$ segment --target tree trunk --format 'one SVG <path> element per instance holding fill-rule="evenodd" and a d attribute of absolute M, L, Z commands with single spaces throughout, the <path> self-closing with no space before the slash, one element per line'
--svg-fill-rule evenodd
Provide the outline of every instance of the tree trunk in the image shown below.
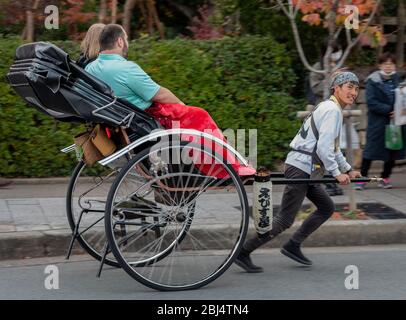
<path fill-rule="evenodd" d="M 148 33 L 151 35 L 153 35 L 154 29 L 154 19 L 152 13 L 150 2 L 151 1 L 147 0 L 146 7 L 144 1 L 140 3 L 141 11 L 144 18 L 144 20 L 147 26 Z"/>
<path fill-rule="evenodd" d="M 352 119 L 351 117 L 347 117 L 343 120 L 345 121 L 346 137 L 346 141 L 347 147 L 346 152 L 347 162 L 352 166 L 354 165 L 353 158 L 352 136 Z M 357 209 L 357 203 L 355 197 L 355 191 L 351 186 L 347 186 L 347 188 L 349 199 L 349 210 L 352 211 L 356 211 Z"/>
<path fill-rule="evenodd" d="M 405 7 L 404 0 L 399 0 L 398 15 L 398 26 L 397 39 L 396 56 L 397 66 L 398 68 L 402 68 L 404 63 L 404 54 L 405 32 L 406 21 L 405 12 Z"/>
<path fill-rule="evenodd" d="M 104 23 L 106 22 L 107 10 L 107 1 L 105 0 L 100 0 L 99 11 L 98 18 L 98 22 L 100 23 Z"/>
<path fill-rule="evenodd" d="M 379 26 L 382 31 L 383 35 L 384 33 L 384 26 L 382 23 L 382 13 L 383 11 L 382 4 L 381 2 L 377 11 L 375 19 L 376 24 Z M 384 49 L 384 47 L 382 46 L 378 46 L 376 50 L 377 54 L 376 55 L 377 58 L 383 53 Z M 375 62 L 378 63 L 378 61 Z"/>
<path fill-rule="evenodd" d="M 138 1 L 138 6 L 140 10 L 143 21 L 144 22 L 148 25 L 148 20 L 149 18 L 148 11 L 145 5 L 145 1 L 140 1 L 139 3 Z"/>
<path fill-rule="evenodd" d="M 28 9 L 26 12 L 26 36 L 25 40 L 26 40 L 29 42 L 33 42 L 34 40 L 34 20 L 33 13 L 31 9 Z"/>
<path fill-rule="evenodd" d="M 123 27 L 127 34 L 130 39 L 131 37 L 131 24 L 132 12 L 134 8 L 137 1 L 138 0 L 126 0 L 124 7 L 123 23 Z"/>
<path fill-rule="evenodd" d="M 328 25 L 328 29 L 329 33 L 326 53 L 325 51 L 323 59 L 324 70 L 326 71 L 323 83 L 323 99 L 327 99 L 330 95 L 330 87 L 329 89 L 330 78 L 333 71 L 331 64 L 331 55 L 333 52 L 334 36 L 337 30 L 336 19 L 339 1 L 335 0 L 332 7 L 330 14 L 329 12 Z"/>
<path fill-rule="evenodd" d="M 116 24 L 117 22 L 117 0 L 112 0 L 111 9 L 111 23 Z"/>
<path fill-rule="evenodd" d="M 34 13 L 37 8 L 38 8 L 39 2 L 41 0 L 35 0 L 32 6 L 27 10 L 26 11 L 26 25 L 25 30 L 23 33 L 24 37 L 23 39 L 28 41 L 29 42 L 33 42 L 35 37 L 35 24 Z"/>
<path fill-rule="evenodd" d="M 149 10 L 149 14 L 152 15 L 153 20 L 155 24 L 160 35 L 161 40 L 162 39 L 165 39 L 165 33 L 163 25 L 160 20 L 156 8 L 155 0 L 149 0 L 148 2 Z"/>

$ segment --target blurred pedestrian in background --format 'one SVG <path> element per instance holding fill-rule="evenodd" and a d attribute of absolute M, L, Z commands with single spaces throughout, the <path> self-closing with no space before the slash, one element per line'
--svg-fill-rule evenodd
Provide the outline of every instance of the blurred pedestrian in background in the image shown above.
<path fill-rule="evenodd" d="M 395 90 L 399 84 L 399 78 L 396 71 L 396 60 L 393 54 L 386 52 L 381 55 L 378 60 L 379 65 L 379 70 L 374 72 L 366 78 L 366 96 L 368 111 L 368 123 L 366 139 L 366 144 L 364 149 L 361 170 L 362 176 L 368 176 L 369 169 L 373 160 L 379 160 L 384 161 L 383 170 L 381 174 L 383 181 L 378 184 L 383 188 L 392 188 L 390 177 L 396 160 L 405 158 L 405 150 L 404 146 L 401 150 L 390 150 L 385 147 L 385 134 L 386 126 L 390 123 L 394 116 Z M 363 190 L 366 183 L 357 183 L 354 187 L 358 190 Z M 403 141 L 406 141 L 406 127 L 402 126 Z"/>

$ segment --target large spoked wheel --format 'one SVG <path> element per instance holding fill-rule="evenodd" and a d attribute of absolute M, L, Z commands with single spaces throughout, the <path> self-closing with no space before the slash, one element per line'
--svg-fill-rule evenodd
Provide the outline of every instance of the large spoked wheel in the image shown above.
<path fill-rule="evenodd" d="M 73 234 L 78 227 L 78 235 L 76 239 L 84 250 L 97 260 L 101 261 L 107 241 L 105 234 L 104 221 L 104 215 L 107 197 L 110 188 L 118 172 L 118 169 L 106 168 L 96 165 L 89 167 L 81 160 L 75 168 L 70 180 L 67 192 L 66 202 L 67 216 Z M 120 267 L 111 252 L 105 259 L 105 263 L 111 266 Z"/>
<path fill-rule="evenodd" d="M 249 215 L 247 197 L 240 178 L 230 164 L 224 162 L 218 155 L 195 144 L 187 143 L 161 143 L 138 153 L 119 173 L 110 190 L 106 207 L 105 219 L 106 235 L 113 254 L 124 270 L 136 280 L 153 289 L 168 291 L 194 289 L 201 287 L 213 281 L 228 269 L 238 253 L 247 233 Z M 124 225 L 127 233 L 119 232 Z"/>

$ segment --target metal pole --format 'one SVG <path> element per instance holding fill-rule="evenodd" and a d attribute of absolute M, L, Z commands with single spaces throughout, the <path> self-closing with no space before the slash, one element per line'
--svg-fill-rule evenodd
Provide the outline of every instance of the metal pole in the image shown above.
<path fill-rule="evenodd" d="M 282 172 L 271 172 L 270 176 L 274 178 L 280 177 L 281 178 L 285 177 L 284 176 L 284 173 Z M 324 178 L 333 178 L 333 176 L 331 175 L 324 175 Z"/>
<path fill-rule="evenodd" d="M 333 183 L 337 183 L 337 180 L 334 178 L 312 179 L 291 179 L 277 178 L 273 178 L 271 177 L 272 184 L 276 185 L 287 184 L 316 184 Z M 352 178 L 351 183 L 362 182 L 376 182 L 382 180 L 379 178 L 369 178 L 365 177 L 363 178 L 359 178 L 353 179 Z"/>
<path fill-rule="evenodd" d="M 346 151 L 347 161 L 352 167 L 353 165 L 353 158 L 352 137 L 352 120 L 351 116 L 344 118 L 346 131 L 346 140 L 347 146 Z M 355 192 L 353 188 L 349 187 L 347 191 L 349 195 L 349 210 L 354 212 L 357 208 L 357 204 L 355 198 Z"/>

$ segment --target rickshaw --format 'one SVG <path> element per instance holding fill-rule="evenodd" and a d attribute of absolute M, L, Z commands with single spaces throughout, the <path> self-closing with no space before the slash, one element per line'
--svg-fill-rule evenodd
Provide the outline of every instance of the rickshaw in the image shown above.
<path fill-rule="evenodd" d="M 79 155 L 79 161 L 71 176 L 66 199 L 67 215 L 72 234 L 68 257 L 76 240 L 88 253 L 101 262 L 99 275 L 104 264 L 122 268 L 132 277 L 146 286 L 159 290 L 182 290 L 199 288 L 215 280 L 229 268 L 238 253 L 247 233 L 249 219 L 247 195 L 240 177 L 220 153 L 225 149 L 243 165 L 248 166 L 247 161 L 232 147 L 225 142 L 207 133 L 189 129 L 165 129 L 153 118 L 124 99 L 116 97 L 108 85 L 89 74 L 70 59 L 67 53 L 51 43 L 38 42 L 22 45 L 16 51 L 15 60 L 7 76 L 8 82 L 27 104 L 60 121 L 80 123 L 93 128 L 97 123 L 113 133 L 118 130 L 125 133 L 125 143 L 117 142 L 117 150 L 90 167 Z M 61 151 L 72 152 L 79 150 L 74 144 Z M 211 142 L 212 148 L 207 148 L 203 140 Z"/>

